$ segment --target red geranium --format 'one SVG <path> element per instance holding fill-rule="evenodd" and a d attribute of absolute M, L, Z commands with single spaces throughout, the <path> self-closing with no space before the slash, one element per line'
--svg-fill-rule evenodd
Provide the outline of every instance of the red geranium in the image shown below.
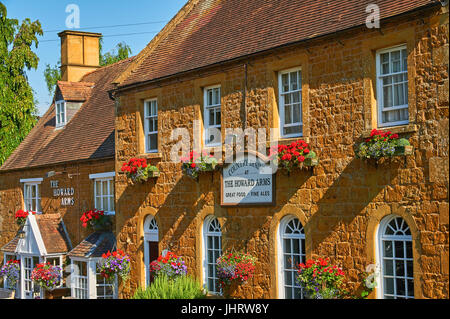
<path fill-rule="evenodd" d="M 289 171 L 294 167 L 299 167 L 305 161 L 307 157 L 314 158 L 316 157 L 316 154 L 309 149 L 309 145 L 303 140 L 295 141 L 288 145 L 284 145 L 282 144 L 271 147 L 269 155 L 270 159 L 275 159 L 278 163 L 279 167 L 286 169 Z"/>
<path fill-rule="evenodd" d="M 83 213 L 80 219 L 81 222 L 82 220 L 82 225 L 85 229 L 86 227 L 95 228 L 99 225 L 103 225 L 106 223 L 107 217 L 102 210 L 93 209 Z"/>
<path fill-rule="evenodd" d="M 23 226 L 25 222 L 27 217 L 31 214 L 35 215 L 35 212 L 30 212 L 23 210 L 18 210 L 17 212 L 16 210 L 15 216 L 16 222 L 19 226 Z"/>
<path fill-rule="evenodd" d="M 133 181 L 137 181 L 142 182 L 147 180 L 150 172 L 158 172 L 158 169 L 154 166 L 148 164 L 146 158 L 132 158 L 127 162 L 123 163 L 121 171 L 126 173 L 127 177 L 131 178 Z"/>

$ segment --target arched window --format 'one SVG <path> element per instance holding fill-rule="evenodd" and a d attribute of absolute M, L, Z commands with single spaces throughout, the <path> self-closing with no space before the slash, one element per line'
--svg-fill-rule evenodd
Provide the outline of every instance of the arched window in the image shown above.
<path fill-rule="evenodd" d="M 204 283 L 209 292 L 217 294 L 222 293 L 218 282 L 216 266 L 217 265 L 216 261 L 222 253 L 222 238 L 221 227 L 219 221 L 213 216 L 209 216 L 204 220 L 203 231 L 203 238 L 204 246 L 203 256 L 204 278 L 205 278 Z"/>
<path fill-rule="evenodd" d="M 305 249 L 305 235 L 303 226 L 299 220 L 293 216 L 287 216 L 280 221 L 279 234 L 278 256 L 279 262 L 279 285 L 280 298 L 291 299 L 299 299 L 303 298 L 303 293 L 300 286 L 296 280 L 297 266 L 300 263 L 304 263 L 306 258 Z"/>
<path fill-rule="evenodd" d="M 405 299 L 414 298 L 413 258 L 412 251 L 412 238 L 409 226 L 402 217 L 395 216 L 388 216 L 381 221 L 379 231 L 379 260 L 381 268 L 380 297 L 387 299 Z"/>
<path fill-rule="evenodd" d="M 159 242 L 158 227 L 156 220 L 153 216 L 149 215 L 145 220 L 144 225 L 144 252 L 145 274 L 145 278 L 147 287 L 153 280 L 153 276 L 150 274 L 149 267 L 150 263 L 158 258 L 159 254 L 158 244 Z"/>

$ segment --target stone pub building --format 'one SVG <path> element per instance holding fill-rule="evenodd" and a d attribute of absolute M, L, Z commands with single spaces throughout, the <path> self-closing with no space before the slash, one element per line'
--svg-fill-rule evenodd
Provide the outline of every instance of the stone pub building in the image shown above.
<path fill-rule="evenodd" d="M 422 0 L 376 1 L 376 11 L 367 10 L 370 1 L 320 1 L 190 0 L 135 58 L 115 65 L 105 78 L 90 79 L 107 68 L 101 68 L 84 76 L 81 82 L 103 81 L 102 97 L 92 108 L 104 106 L 115 115 L 110 149 L 90 141 L 101 141 L 88 134 L 96 125 L 77 132 L 77 145 L 86 152 L 77 151 L 67 143 L 59 143 L 46 154 L 46 164 L 34 164 L 42 155 L 22 157 L 15 154 L 38 145 L 25 141 L 4 165 L 0 174 L 1 237 L 6 257 L 15 234 L 12 213 L 26 202 L 27 180 L 36 180 L 51 171 L 72 173 L 40 181 L 42 212 L 37 221 L 48 214 L 61 214 L 69 239 L 79 248 L 67 249 L 70 260 L 88 262 L 89 258 L 84 235 L 77 224 L 82 211 L 94 205 L 96 178 L 113 177 L 108 196 L 114 197 L 114 239 L 106 240 L 131 256 L 131 277 L 119 289 L 119 298 L 129 298 L 138 287 L 150 284 L 149 263 L 164 250 L 170 250 L 184 257 L 189 271 L 213 294 L 220 294 L 214 262 L 220 254 L 234 249 L 247 251 L 257 258 L 255 276 L 234 293 L 238 298 L 302 298 L 302 292 L 295 278 L 295 265 L 310 258 L 329 258 L 331 263 L 344 268 L 346 288 L 356 296 L 364 287 L 362 276 L 369 265 L 378 265 L 377 287 L 369 298 L 448 298 L 449 294 L 448 61 L 448 4 L 440 1 Z M 252 157 L 264 168 L 270 145 L 289 144 L 303 139 L 320 159 L 316 166 L 287 173 L 279 168 L 274 174 L 248 168 L 257 178 L 268 179 L 257 199 L 251 191 L 239 197 L 225 191 L 230 181 L 245 180 L 244 161 Z M 355 151 L 360 143 L 369 137 L 373 129 L 393 132 L 408 140 L 414 150 L 410 153 L 374 162 L 358 158 Z M 201 173 L 197 179 L 189 178 L 172 156 L 194 148 L 213 153 L 220 163 L 214 171 Z M 159 169 L 160 174 L 144 183 L 132 183 L 120 167 L 132 158 L 144 158 Z M 77 185 L 75 207 L 61 207 L 51 193 L 51 179 L 58 179 L 62 188 Z M 242 150 L 227 133 L 230 129 L 272 133 L 258 136 L 256 152 L 244 148 L 252 138 L 247 137 Z M 50 109 L 46 120 L 41 120 L 31 135 L 42 126 L 55 135 L 59 132 L 51 125 L 54 111 Z M 369 27 L 367 17 L 374 12 L 378 14 L 379 27 Z M 51 141 L 50 137 L 38 148 L 44 151 Z M 99 285 L 85 276 L 89 287 Z M 90 291 L 76 297 L 95 297 Z M 80 158 L 68 159 L 74 151 Z M 85 103 L 91 103 L 94 91 Z M 77 114 L 83 114 L 84 103 Z"/>

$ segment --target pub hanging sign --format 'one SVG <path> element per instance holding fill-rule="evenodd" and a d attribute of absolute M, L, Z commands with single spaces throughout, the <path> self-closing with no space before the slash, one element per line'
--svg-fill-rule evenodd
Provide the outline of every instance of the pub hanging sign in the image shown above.
<path fill-rule="evenodd" d="M 269 162 L 265 163 L 261 158 L 250 153 L 245 153 L 238 157 L 235 161 L 224 166 L 221 177 L 221 206 L 262 205 L 275 205 L 275 176 Z"/>

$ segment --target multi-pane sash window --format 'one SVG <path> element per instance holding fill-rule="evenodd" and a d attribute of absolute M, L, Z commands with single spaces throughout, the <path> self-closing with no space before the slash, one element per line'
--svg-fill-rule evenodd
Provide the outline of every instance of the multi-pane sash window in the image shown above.
<path fill-rule="evenodd" d="M 94 180 L 95 207 L 96 209 L 105 211 L 106 212 L 115 212 L 114 203 L 114 178 L 100 178 Z"/>
<path fill-rule="evenodd" d="M 217 218 L 209 218 L 205 220 L 204 230 L 205 250 L 205 258 L 204 262 L 205 270 L 205 280 L 206 286 L 209 292 L 216 294 L 222 293 L 220 288 L 217 274 L 217 260 L 222 253 L 222 237 L 220 224 Z"/>
<path fill-rule="evenodd" d="M 381 273 L 381 284 L 382 298 L 389 299 L 409 299 L 414 298 L 413 256 L 412 247 L 412 236 L 408 225 L 402 218 L 398 217 L 389 218 L 383 221 L 381 228 L 380 241 Z"/>
<path fill-rule="evenodd" d="M 377 52 L 377 81 L 378 103 L 378 122 L 379 126 L 391 126 L 407 124 L 409 120 L 408 105 L 408 84 L 407 61 L 407 53 L 406 46 L 400 46 L 398 47 L 381 50 Z"/>
<path fill-rule="evenodd" d="M 145 147 L 147 153 L 156 152 L 158 151 L 158 112 L 157 99 L 154 99 L 145 101 L 144 110 L 144 119 L 145 141 Z"/>
<path fill-rule="evenodd" d="M 281 281 L 283 285 L 284 299 L 296 299 L 303 298 L 303 293 L 299 284 L 296 280 L 297 270 L 297 264 L 305 262 L 306 255 L 305 252 L 305 236 L 303 226 L 297 218 L 287 217 L 280 225 L 282 254 L 281 263 L 282 276 Z"/>
<path fill-rule="evenodd" d="M 57 101 L 55 106 L 56 110 L 56 127 L 60 127 L 65 125 L 66 123 L 66 105 L 65 101 Z"/>
<path fill-rule="evenodd" d="M 280 72 L 279 77 L 279 99 L 280 109 L 279 107 L 281 137 L 292 137 L 301 136 L 303 127 L 302 118 L 302 86 L 301 69 L 297 68 Z"/>
<path fill-rule="evenodd" d="M 24 186 L 24 198 L 25 210 L 30 211 L 37 212 L 41 212 L 41 199 L 40 194 L 39 183 L 25 183 Z"/>
<path fill-rule="evenodd" d="M 211 87 L 204 88 L 204 118 L 205 140 L 206 145 L 216 144 L 220 144 L 221 140 L 217 133 L 220 132 L 221 124 L 221 90 L 220 86 L 215 86 Z"/>
<path fill-rule="evenodd" d="M 79 261 L 72 261 L 72 276 L 71 274 L 72 280 L 72 296 L 78 299 L 88 299 L 88 267 L 87 262 Z"/>
<path fill-rule="evenodd" d="M 107 281 L 106 280 L 98 271 L 98 267 L 96 267 L 97 271 L 96 272 L 96 293 L 97 299 L 114 299 L 115 295 L 114 292 L 114 288 L 113 284 Z M 100 266 L 100 263 L 97 263 L 97 266 Z"/>

